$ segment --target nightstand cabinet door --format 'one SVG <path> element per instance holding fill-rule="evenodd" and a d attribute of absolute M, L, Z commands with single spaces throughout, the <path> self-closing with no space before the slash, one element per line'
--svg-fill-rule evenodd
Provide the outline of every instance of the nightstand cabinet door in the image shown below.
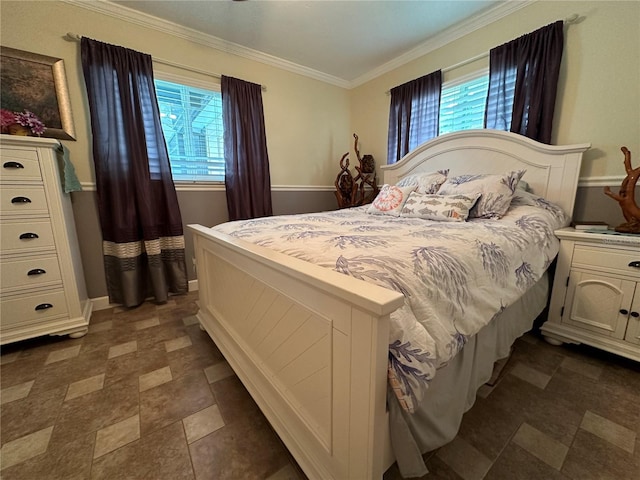
<path fill-rule="evenodd" d="M 564 228 L 554 232 L 561 241 L 547 321 L 541 327 L 541 332 L 550 343 L 557 345 L 563 343 L 584 343 L 640 362 L 640 235 L 618 235 L 612 232 L 602 233 L 579 232 L 572 228 Z"/>
<path fill-rule="evenodd" d="M 635 344 L 640 346 L 640 283 L 636 286 L 636 290 L 634 298 L 630 311 L 627 329 L 625 337 L 625 341 Z"/>
<path fill-rule="evenodd" d="M 565 310 L 561 322 L 610 337 L 620 339 L 624 339 L 635 287 L 635 282 L 598 274 L 573 270 L 570 275 L 567 297 L 565 308 L 570 306 L 569 311 Z"/>

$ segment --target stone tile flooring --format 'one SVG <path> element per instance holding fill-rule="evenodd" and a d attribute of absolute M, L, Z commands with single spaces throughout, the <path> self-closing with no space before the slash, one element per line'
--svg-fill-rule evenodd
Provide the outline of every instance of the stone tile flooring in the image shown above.
<path fill-rule="evenodd" d="M 0 477 L 5 480 L 76 479 L 199 479 L 302 480 L 306 478 L 211 340 L 195 321 L 197 293 L 174 297 L 165 305 L 146 304 L 129 311 L 117 308 L 94 312 L 88 334 L 84 338 L 44 337 L 2 346 L 0 385 Z M 424 479 L 616 479 L 640 479 L 640 364 L 587 347 L 552 347 L 531 333 L 516 341 L 513 353 L 496 385 L 480 389 L 475 406 L 465 415 L 458 436 L 449 444 L 425 456 L 430 473 Z M 386 471 L 385 480 L 400 479 L 396 465 Z"/>

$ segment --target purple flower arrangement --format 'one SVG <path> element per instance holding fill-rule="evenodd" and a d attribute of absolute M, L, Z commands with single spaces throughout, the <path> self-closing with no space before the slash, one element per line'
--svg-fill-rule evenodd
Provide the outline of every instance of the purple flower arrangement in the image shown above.
<path fill-rule="evenodd" d="M 18 124 L 27 128 L 35 135 L 39 136 L 43 134 L 46 128 L 43 122 L 32 112 L 28 110 L 24 110 L 23 112 L 12 112 L 5 109 L 0 109 L 0 125 L 3 132 L 11 125 Z"/>

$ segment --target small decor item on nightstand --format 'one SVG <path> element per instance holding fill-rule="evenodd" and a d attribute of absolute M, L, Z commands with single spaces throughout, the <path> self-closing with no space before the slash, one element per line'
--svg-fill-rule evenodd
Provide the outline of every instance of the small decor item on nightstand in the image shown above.
<path fill-rule="evenodd" d="M 584 231 L 603 230 L 607 230 L 609 226 L 606 222 L 596 221 L 575 221 L 570 225 L 576 230 Z"/>
<path fill-rule="evenodd" d="M 354 178 L 348 168 L 349 166 L 348 153 L 344 154 L 340 161 L 341 170 L 336 179 L 335 184 L 336 190 L 335 194 L 338 201 L 339 208 L 353 207 L 367 204 L 372 202 L 376 197 L 379 192 L 376 180 L 375 167 L 375 163 L 372 155 L 365 155 L 361 158 L 358 146 L 358 137 L 354 132 L 354 149 L 360 165 L 355 166 L 358 175 Z"/>
<path fill-rule="evenodd" d="M 635 188 L 640 176 L 640 166 L 634 169 L 631 167 L 631 152 L 624 146 L 620 148 L 624 155 L 624 164 L 627 175 L 622 183 L 618 194 L 613 193 L 609 187 L 605 187 L 604 193 L 615 200 L 619 203 L 626 222 L 616 227 L 615 231 L 622 233 L 640 234 L 640 208 L 635 201 Z"/>

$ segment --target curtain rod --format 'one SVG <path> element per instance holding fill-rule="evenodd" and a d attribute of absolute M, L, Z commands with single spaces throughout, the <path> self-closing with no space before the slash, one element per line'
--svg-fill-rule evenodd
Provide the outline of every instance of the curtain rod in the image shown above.
<path fill-rule="evenodd" d="M 475 56 L 464 60 L 460 62 L 441 69 L 442 73 L 445 73 L 456 69 L 472 63 L 476 61 L 489 56 L 489 52 L 484 52 Z M 572 24 L 579 23 L 584 20 L 585 17 L 580 17 L 579 14 L 573 14 L 563 20 L 564 25 L 568 25 Z M 390 89 L 385 92 L 386 95 L 390 95 Z"/>
<path fill-rule="evenodd" d="M 193 67 L 183 64 L 175 62 L 152 56 L 152 61 L 157 63 L 197 73 L 212 77 L 217 79 L 221 79 L 222 75 Z M 70 40 L 79 42 L 82 38 L 82 36 L 78 34 L 70 32 L 67 32 L 65 37 Z M 261 85 L 262 91 L 266 91 L 267 89 L 265 85 Z"/>

